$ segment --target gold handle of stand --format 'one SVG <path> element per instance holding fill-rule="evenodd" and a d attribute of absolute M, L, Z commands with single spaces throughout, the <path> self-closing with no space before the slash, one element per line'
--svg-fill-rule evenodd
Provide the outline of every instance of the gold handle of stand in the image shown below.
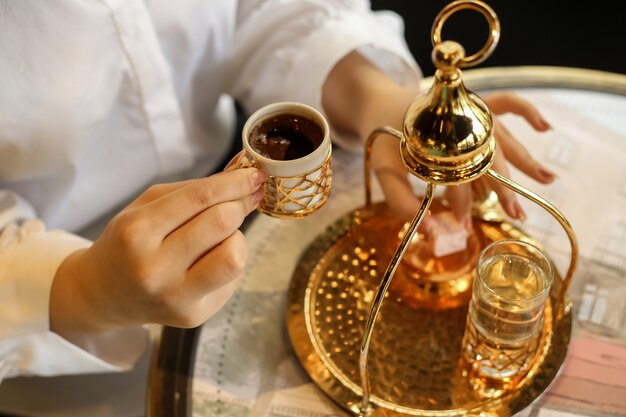
<path fill-rule="evenodd" d="M 382 134 L 388 134 L 401 140 L 403 136 L 401 132 L 389 126 L 384 126 L 375 129 L 369 136 L 366 142 L 365 148 L 364 167 L 365 200 L 365 206 L 369 208 L 372 202 L 371 193 L 371 155 L 374 141 Z"/>
<path fill-rule="evenodd" d="M 470 56 L 462 58 L 457 64 L 457 67 L 462 68 L 476 65 L 482 62 L 490 56 L 496 47 L 500 36 L 500 24 L 496 14 L 487 4 L 477 0 L 472 1 L 460 0 L 451 3 L 442 9 L 435 19 L 433 24 L 431 33 L 433 46 L 436 46 L 442 42 L 441 33 L 442 28 L 445 22 L 451 15 L 460 10 L 465 9 L 470 9 L 480 12 L 486 19 L 489 25 L 489 36 L 486 43 L 481 50 Z"/>
<path fill-rule="evenodd" d="M 366 324 L 360 350 L 359 365 L 362 393 L 362 400 L 360 408 L 360 416 L 364 417 L 369 415 L 371 410 L 370 405 L 370 384 L 367 360 L 373 329 L 386 293 L 399 264 L 411 241 L 418 227 L 427 213 L 434 196 L 434 192 L 436 185 L 432 183 L 427 183 L 425 194 L 420 208 L 411 222 L 400 244 L 387 268 L 375 295 Z"/>
<path fill-rule="evenodd" d="M 571 247 L 571 261 L 567 272 L 562 284 L 557 300 L 556 310 L 560 319 L 566 311 L 567 307 L 564 302 L 566 293 L 569 286 L 577 265 L 579 254 L 579 250 L 576 237 L 572 227 L 563 214 L 552 204 L 538 195 L 509 179 L 490 169 L 485 173 L 490 177 L 502 184 L 513 191 L 525 197 L 540 206 L 554 217 L 559 223 L 567 234 Z"/>

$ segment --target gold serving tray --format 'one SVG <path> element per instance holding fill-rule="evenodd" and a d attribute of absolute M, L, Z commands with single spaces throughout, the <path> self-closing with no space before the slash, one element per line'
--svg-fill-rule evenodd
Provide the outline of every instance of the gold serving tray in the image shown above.
<path fill-rule="evenodd" d="M 369 359 L 372 393 L 373 416 L 403 416 L 408 415 L 441 416 L 490 415 L 509 416 L 527 407 L 546 390 L 557 374 L 565 358 L 571 332 L 571 315 L 569 307 L 558 320 L 552 308 L 557 299 L 562 278 L 556 275 L 546 310 L 546 318 L 540 348 L 530 372 L 517 389 L 498 398 L 483 398 L 470 389 L 458 365 L 468 305 L 444 309 L 420 308 L 395 291 L 393 283 L 381 310 L 372 340 Z M 373 297 L 397 244 L 394 238 L 402 226 L 383 202 L 349 212 L 336 221 L 314 240 L 303 254 L 294 272 L 287 297 L 287 327 L 296 355 L 312 379 L 329 397 L 346 410 L 357 415 L 362 394 L 359 377 L 359 348 Z M 507 222 L 491 222 L 475 219 L 474 226 L 481 248 L 496 240 L 505 239 L 522 239 L 537 244 L 520 229 Z M 404 272 L 402 263 L 394 280 Z"/>

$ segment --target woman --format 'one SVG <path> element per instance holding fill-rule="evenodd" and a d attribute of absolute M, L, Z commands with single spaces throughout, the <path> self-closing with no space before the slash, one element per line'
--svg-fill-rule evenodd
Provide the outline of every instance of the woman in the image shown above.
<path fill-rule="evenodd" d="M 253 168 L 211 175 L 230 147 L 234 122 L 231 97 L 240 101 L 248 112 L 273 101 L 301 101 L 324 111 L 335 132 L 336 143 L 348 148 L 362 149 L 362 140 L 377 125 L 398 125 L 405 108 L 416 94 L 420 73 L 402 38 L 402 23 L 394 13 L 372 13 L 366 1 L 307 0 L 178 1 L 148 0 L 22 1 L 4 1 L 0 13 L 0 229 L 4 229 L 0 241 L 0 379 L 21 375 L 55 375 L 129 370 L 147 348 L 147 322 L 188 328 L 201 324 L 228 300 L 245 265 L 246 245 L 238 227 L 260 200 L 266 174 Z M 414 212 L 418 199 L 412 195 L 396 152 L 378 145 L 377 169 L 385 192 L 401 217 Z M 544 182 L 552 179 L 500 125 L 496 130 L 507 157 L 529 175 Z M 513 96 L 498 95 L 490 103 L 496 114 L 511 110 L 527 118 L 534 127 L 543 131 L 549 127 L 533 107 Z M 459 218 L 467 223 L 470 188 L 451 192 Z M 79 235 L 97 219 L 108 224 L 93 243 Z M 519 218 L 522 209 L 506 191 L 500 189 L 506 212 Z"/>

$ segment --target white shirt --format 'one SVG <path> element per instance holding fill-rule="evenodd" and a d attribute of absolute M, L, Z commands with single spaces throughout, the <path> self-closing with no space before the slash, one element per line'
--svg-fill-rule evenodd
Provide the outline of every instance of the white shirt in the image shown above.
<path fill-rule="evenodd" d="M 249 112 L 272 101 L 299 101 L 321 109 L 321 88 L 330 69 L 350 51 L 358 49 L 401 83 L 418 80 L 419 72 L 403 40 L 403 22 L 391 12 L 371 12 L 367 1 L 353 0 L 66 0 L 46 1 L 22 0 L 6 2 L 0 9 L 0 230 L 15 220 L 37 216 L 54 232 L 45 232 L 39 223 L 26 223 L 26 228 L 7 227 L 0 239 L 0 379 L 20 375 L 52 375 L 117 371 L 131 368 L 146 346 L 143 329 L 137 329 L 112 351 L 110 341 L 95 338 L 78 347 L 49 331 L 48 303 L 52 279 L 59 264 L 70 253 L 91 243 L 74 233 L 128 201 L 152 183 L 168 179 L 202 175 L 215 168 L 228 149 L 234 123 L 231 96 L 240 101 Z"/>

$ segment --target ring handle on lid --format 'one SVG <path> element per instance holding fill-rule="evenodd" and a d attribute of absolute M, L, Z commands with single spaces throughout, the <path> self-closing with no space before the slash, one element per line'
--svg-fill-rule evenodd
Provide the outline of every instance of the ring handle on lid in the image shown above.
<path fill-rule="evenodd" d="M 456 12 L 463 9 L 469 9 L 477 11 L 485 17 L 489 25 L 489 36 L 486 43 L 479 51 L 472 55 L 463 58 L 459 60 L 457 66 L 460 68 L 473 66 L 482 62 L 492 54 L 498 43 L 500 36 L 500 25 L 499 20 L 491 7 L 481 1 L 476 0 L 470 1 L 463 1 L 459 0 L 451 3 L 444 7 L 436 17 L 432 27 L 431 33 L 433 46 L 435 47 L 443 42 L 441 36 L 441 31 L 444 24 L 449 17 Z"/>

